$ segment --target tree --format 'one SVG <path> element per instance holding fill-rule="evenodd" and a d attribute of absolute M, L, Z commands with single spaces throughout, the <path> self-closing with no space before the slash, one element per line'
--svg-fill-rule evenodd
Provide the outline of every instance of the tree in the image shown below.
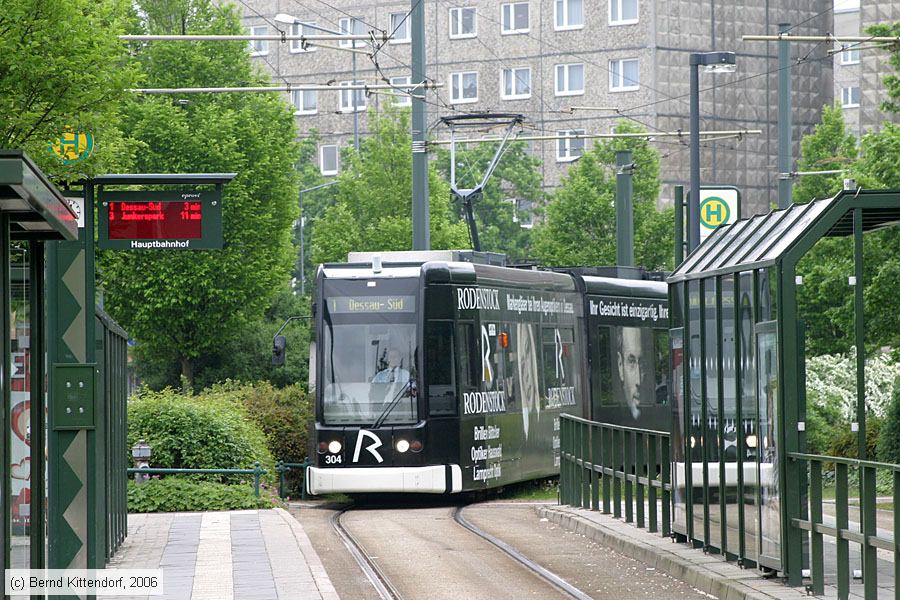
<path fill-rule="evenodd" d="M 72 180 L 118 168 L 130 161 L 127 146 L 117 130 L 119 104 L 137 80 L 137 69 L 126 60 L 126 45 L 116 37 L 126 32 L 133 14 L 128 0 L 0 0 L 0 147 L 24 149 L 51 176 Z M 92 133 L 96 149 L 92 158 L 66 166 L 48 151 L 48 144 L 57 139 L 68 129 Z"/>
<path fill-rule="evenodd" d="M 291 225 L 297 214 L 297 148 L 293 114 L 283 97 L 270 95 L 212 94 L 191 96 L 187 104 L 174 104 L 170 98 L 140 97 L 126 104 L 124 130 L 135 142 L 136 168 L 141 172 L 238 172 L 237 177 L 224 187 L 223 205 L 224 249 L 211 251 L 179 252 L 162 250 L 104 252 L 97 270 L 106 295 L 108 310 L 138 342 L 139 354 L 147 365 L 179 363 L 181 375 L 192 384 L 195 364 L 236 338 L 247 324 L 260 317 L 278 291 L 286 286 L 295 255 L 291 245 Z M 153 42 L 140 47 L 135 58 L 142 67 L 148 84 L 155 87 L 261 84 L 264 79 L 252 71 L 245 42 Z M 241 19 L 233 7 L 216 7 L 208 0 L 173 0 L 167 3 L 145 2 L 146 29 L 152 33 L 242 34 Z"/>
<path fill-rule="evenodd" d="M 524 201 L 523 204 L 538 207 L 543 203 L 544 194 L 542 187 L 541 161 L 528 154 L 526 142 L 511 142 L 506 147 L 492 176 L 488 181 L 482 194 L 474 203 L 475 220 L 483 250 L 503 253 L 513 260 L 523 259 L 529 255 L 530 245 L 530 231 L 522 227 L 517 221 L 530 218 L 529 210 L 518 210 L 515 201 Z M 497 149 L 497 143 L 479 143 L 473 148 L 458 149 L 456 173 L 458 188 L 473 189 L 482 179 Z M 439 149 L 436 161 L 437 168 L 448 182 L 450 177 L 450 151 Z M 454 199 L 453 208 L 456 218 L 462 221 L 465 217 L 462 202 Z"/>
<path fill-rule="evenodd" d="M 544 264 L 564 266 L 587 265 L 614 265 L 616 260 L 615 191 L 615 154 L 617 150 L 631 150 L 636 167 L 633 178 L 633 195 L 635 238 L 635 260 L 638 265 L 653 270 L 672 268 L 673 255 L 674 215 L 672 208 L 661 211 L 656 210 L 656 201 L 660 190 L 659 155 L 645 138 L 619 138 L 597 143 L 572 166 L 560 187 L 546 208 L 546 221 L 534 229 L 533 252 Z M 614 130 L 619 133 L 635 133 L 644 131 L 630 122 L 620 122 Z"/>
<path fill-rule="evenodd" d="M 334 202 L 317 221 L 312 240 L 312 259 L 316 263 L 345 261 L 349 251 L 408 250 L 412 248 L 411 189 L 412 156 L 409 112 L 400 110 L 389 104 L 381 114 L 371 113 L 369 122 L 372 135 L 361 140 L 359 152 L 347 147 L 342 154 L 342 162 L 346 167 L 340 175 Z M 449 201 L 449 187 L 438 175 L 433 165 L 429 165 L 430 225 L 431 247 L 435 249 L 465 248 L 469 245 L 465 225 L 452 219 Z"/>
<path fill-rule="evenodd" d="M 846 276 L 853 271 L 852 238 L 827 238 L 819 241 L 798 265 L 798 273 L 803 276 L 804 285 L 799 288 L 798 302 L 802 316 L 806 317 L 808 355 L 847 352 L 852 344 L 854 310 L 852 293 L 848 293 Z M 900 152 L 900 126 L 885 121 L 880 131 L 865 135 L 860 142 L 858 159 L 854 141 L 845 131 L 841 114 L 837 108 L 824 107 L 821 125 L 801 141 L 800 168 L 819 168 L 849 167 L 851 175 L 863 189 L 897 189 L 900 185 L 900 166 L 896 159 Z M 865 315 L 867 323 L 878 325 L 866 327 L 866 343 L 870 348 L 885 346 L 900 348 L 900 317 L 895 309 L 896 282 L 900 279 L 900 229 L 896 226 L 866 234 L 863 254 Z M 798 201 L 831 196 L 839 190 L 840 176 L 806 177 L 795 186 L 795 196 Z M 900 98 L 900 83 L 894 75 L 886 75 L 885 80 L 891 98 Z M 900 31 L 900 25 L 892 28 L 881 26 L 868 30 L 875 35 L 889 35 L 888 31 Z M 900 47 L 892 53 L 891 64 L 900 68 Z M 886 102 L 882 108 L 887 111 L 897 111 L 896 103 Z"/>
<path fill-rule="evenodd" d="M 800 146 L 800 157 L 798 161 L 798 171 L 816 171 L 846 169 L 857 159 L 856 137 L 846 131 L 842 112 L 839 105 L 823 106 L 821 121 L 815 128 L 814 132 L 802 138 Z M 793 187 L 794 203 L 804 203 L 816 198 L 830 198 L 842 189 L 843 174 L 798 177 Z"/>

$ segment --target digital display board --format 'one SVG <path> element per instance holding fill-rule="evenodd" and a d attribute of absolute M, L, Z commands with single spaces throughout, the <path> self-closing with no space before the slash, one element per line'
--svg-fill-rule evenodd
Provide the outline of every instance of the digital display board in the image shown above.
<path fill-rule="evenodd" d="M 356 296 L 352 297 L 344 296 L 327 298 L 328 310 L 333 314 L 381 313 L 403 313 L 415 311 L 415 297 L 411 295 L 395 295 L 391 296 Z"/>
<path fill-rule="evenodd" d="M 108 208 L 108 239 L 197 239 L 201 238 L 202 214 L 202 206 L 200 202 L 146 202 L 110 202 Z"/>
<path fill-rule="evenodd" d="M 103 189 L 100 193 L 100 206 L 98 228 L 98 244 L 102 248 L 143 250 L 148 249 L 205 249 L 222 247 L 222 227 L 220 194 L 216 192 L 187 190 L 177 191 L 110 191 Z"/>

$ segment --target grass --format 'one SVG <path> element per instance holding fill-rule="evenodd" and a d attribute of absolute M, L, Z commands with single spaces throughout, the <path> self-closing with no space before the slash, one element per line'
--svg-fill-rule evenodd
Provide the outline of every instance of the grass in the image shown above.
<path fill-rule="evenodd" d="M 558 501 L 558 478 L 528 481 L 506 486 L 499 495 L 499 498 L 510 500 L 529 501 Z"/>

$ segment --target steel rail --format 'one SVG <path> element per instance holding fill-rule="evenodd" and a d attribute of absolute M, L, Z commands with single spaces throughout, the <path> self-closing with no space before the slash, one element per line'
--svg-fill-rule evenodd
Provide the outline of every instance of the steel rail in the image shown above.
<path fill-rule="evenodd" d="M 382 600 L 402 600 L 402 596 L 380 569 L 368 556 L 363 547 L 341 522 L 342 515 L 350 509 L 346 507 L 336 512 L 331 518 L 332 526 L 342 541 Z"/>
<path fill-rule="evenodd" d="M 463 507 L 456 506 L 453 511 L 454 520 L 459 524 L 477 536 L 492 544 L 512 558 L 556 588 L 567 595 L 578 600 L 591 600 L 592 597 L 573 586 L 557 575 L 528 558 L 506 543 L 473 525 L 462 516 Z"/>

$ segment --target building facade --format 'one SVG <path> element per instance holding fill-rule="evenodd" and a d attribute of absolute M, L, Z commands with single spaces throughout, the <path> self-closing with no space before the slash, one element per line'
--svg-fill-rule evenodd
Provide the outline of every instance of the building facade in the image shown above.
<path fill-rule="evenodd" d="M 618 120 L 629 119 L 652 132 L 689 130 L 689 53 L 717 50 L 737 53 L 737 72 L 729 74 L 701 74 L 701 130 L 761 129 L 763 134 L 703 143 L 701 150 L 701 177 L 704 184 L 736 185 L 743 193 L 743 216 L 767 210 L 777 199 L 777 43 L 741 41 L 742 34 L 777 34 L 779 22 L 794 23 L 793 34 L 814 35 L 833 30 L 832 0 L 766 0 L 758 4 L 716 0 L 527 0 L 503 2 L 484 0 L 425 0 L 427 77 L 444 86 L 426 94 L 430 138 L 447 140 L 449 132 L 437 122 L 439 117 L 468 112 L 519 113 L 527 119 L 522 135 L 552 136 L 573 132 L 592 134 L 609 132 Z M 343 84 L 351 82 L 406 84 L 411 74 L 409 2 L 392 0 L 309 2 L 295 0 L 246 0 L 244 22 L 250 34 L 321 33 L 320 28 L 353 33 L 388 32 L 394 35 L 374 56 L 351 52 L 353 41 L 329 43 L 344 50 L 301 46 L 300 42 L 254 42 L 254 61 L 271 72 L 274 84 Z M 367 110 L 382 108 L 387 101 L 409 104 L 409 97 L 391 92 L 299 91 L 290 92 L 301 136 L 317 129 L 320 137 L 319 162 L 324 175 L 340 172 L 340 148 L 367 134 Z M 827 50 L 792 44 L 792 86 L 794 156 L 799 146 L 798 140 L 818 122 L 822 105 L 835 101 L 834 60 Z M 593 141 L 571 139 L 532 142 L 531 150 L 541 161 L 546 188 L 556 187 L 571 164 Z M 664 185 L 660 204 L 671 203 L 673 185 L 689 183 L 689 148 L 687 136 L 682 139 L 657 138 Z M 281 13 L 297 20 L 292 26 L 275 17 Z"/>

